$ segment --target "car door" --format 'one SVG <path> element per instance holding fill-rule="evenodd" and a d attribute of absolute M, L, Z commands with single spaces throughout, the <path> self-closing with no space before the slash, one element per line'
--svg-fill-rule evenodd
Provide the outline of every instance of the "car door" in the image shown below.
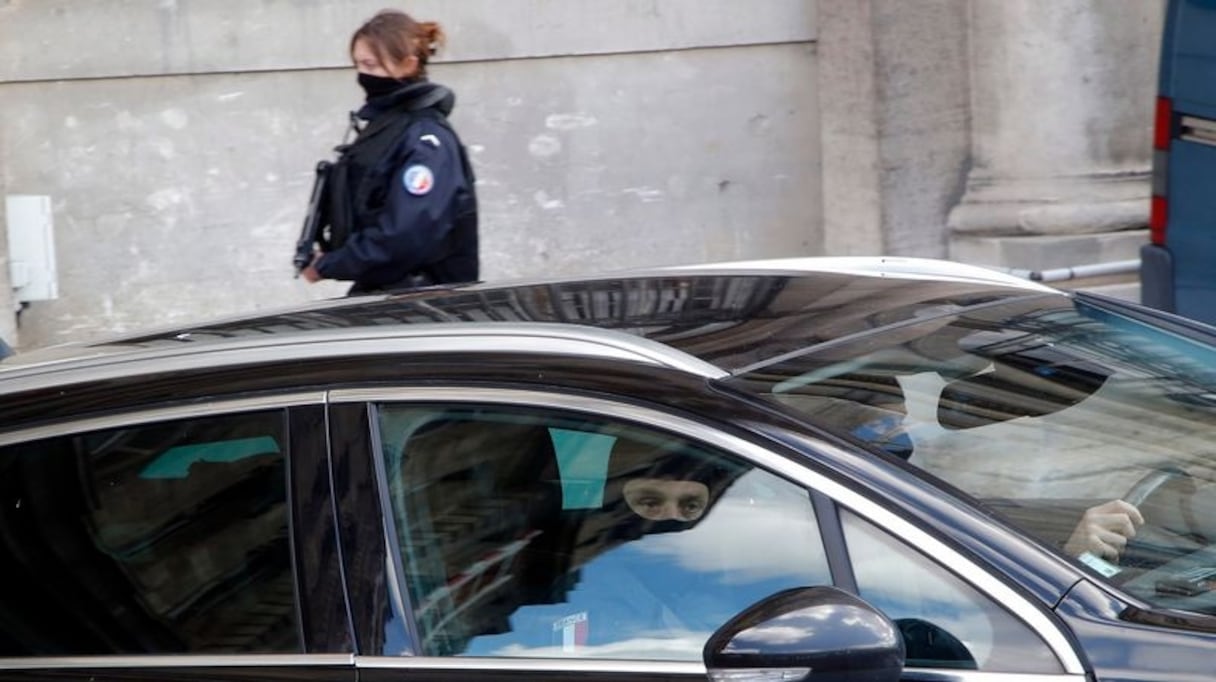
<path fill-rule="evenodd" d="M 892 514 L 885 506 L 786 457 L 686 417 L 608 400 L 521 390 L 435 389 L 333 392 L 330 398 L 343 430 L 364 427 L 369 438 L 333 435 L 336 462 L 370 457 L 370 464 L 340 464 L 338 469 L 372 469 L 379 510 L 368 511 L 366 490 L 339 493 L 339 508 L 384 520 L 383 551 L 345 552 L 360 643 L 357 665 L 361 680 L 488 679 L 521 674 L 533 679 L 569 679 L 593 673 L 600 679 L 704 679 L 702 650 L 710 636 L 731 617 L 770 595 L 795 587 L 836 584 L 879 606 L 900 627 L 909 650 L 905 679 L 1079 679 L 1085 673 L 1066 636 L 1050 615 L 943 544 Z"/>
<path fill-rule="evenodd" d="M 0 679 L 120 680 L 151 679 L 353 679 L 352 646 L 337 558 L 321 405 L 295 405 L 297 399 L 259 399 L 137 411 L 0 434 L 0 589 Z"/>

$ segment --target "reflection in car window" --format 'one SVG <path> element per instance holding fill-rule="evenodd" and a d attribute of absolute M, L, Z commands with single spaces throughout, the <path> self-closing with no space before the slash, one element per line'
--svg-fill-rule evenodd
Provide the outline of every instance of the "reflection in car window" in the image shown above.
<path fill-rule="evenodd" d="M 1073 558 L 1088 571 L 1156 605 L 1216 614 L 1216 377 L 1216 347 L 1201 335 L 1186 338 L 1082 300 L 1059 297 L 1055 305 L 1039 300 L 991 306 L 894 328 L 866 337 L 864 347 L 842 344 L 814 349 L 758 369 L 736 381 L 742 387 L 776 401 L 848 436 L 898 457 L 969 494 L 1035 538 Z"/>
<path fill-rule="evenodd" d="M 266 412 L 143 425 L 42 440 L 0 448 L 0 555 L 0 656 L 160 653 L 292 653 L 300 651 L 289 546 L 283 412 Z"/>
<path fill-rule="evenodd" d="M 700 660 L 702 646 L 714 630 L 742 609 L 784 588 L 831 583 L 808 492 L 720 452 L 672 436 L 625 425 L 548 412 L 386 405 L 379 409 L 390 502 L 407 590 L 419 631 L 422 655 L 446 655 Z"/>
<path fill-rule="evenodd" d="M 847 511 L 842 511 L 842 522 L 860 596 L 894 620 L 904 636 L 908 667 L 957 668 L 996 672 L 1037 673 L 1061 673 L 1063 668 L 1046 644 L 1025 625 L 968 585 L 902 542 Z"/>

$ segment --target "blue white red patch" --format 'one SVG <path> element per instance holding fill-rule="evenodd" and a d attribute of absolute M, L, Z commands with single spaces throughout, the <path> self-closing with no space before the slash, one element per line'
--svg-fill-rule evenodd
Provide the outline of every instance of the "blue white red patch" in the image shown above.
<path fill-rule="evenodd" d="M 414 165 L 407 168 L 404 173 L 402 179 L 403 185 L 407 192 L 413 195 L 420 196 L 429 193 L 433 187 L 434 183 L 434 177 L 432 172 L 426 165 Z"/>

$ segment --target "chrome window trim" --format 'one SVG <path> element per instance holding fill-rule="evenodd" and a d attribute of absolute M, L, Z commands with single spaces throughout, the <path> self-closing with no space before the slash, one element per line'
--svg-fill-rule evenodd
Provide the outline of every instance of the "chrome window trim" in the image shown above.
<path fill-rule="evenodd" d="M 355 656 L 355 668 L 366 670 L 439 671 L 504 672 L 541 674 L 548 673 L 592 674 L 597 673 L 653 675 L 684 675 L 704 677 L 709 673 L 703 663 L 653 660 L 597 659 L 557 659 L 466 657 L 425 657 Z M 900 680 L 923 682 L 1058 682 L 1085 679 L 1083 673 L 1063 673 L 1041 674 L 985 672 L 951 669 L 911 668 L 904 671 Z"/>
<path fill-rule="evenodd" d="M 354 654 L 268 654 L 194 655 L 190 654 L 172 655 L 148 655 L 37 657 L 0 658 L 0 670 L 93 668 L 98 669 L 116 669 L 121 668 L 144 669 L 152 668 L 283 667 L 353 666 L 355 661 Z"/>
<path fill-rule="evenodd" d="M 184 655 L 94 656 L 0 658 L 0 670 L 59 669 L 173 669 L 188 668 L 351 667 L 373 670 L 436 670 L 441 671 L 464 670 L 483 672 L 501 671 L 543 673 L 549 672 L 688 675 L 705 676 L 708 672 L 702 663 L 659 661 L 635 661 L 616 659 L 534 659 L 514 658 L 357 656 L 349 654 L 217 655 Z M 925 682 L 1028 682 L 1075 679 L 1076 674 L 1048 674 L 988 673 L 972 671 L 926 669 L 908 669 L 901 679 Z"/>
<path fill-rule="evenodd" d="M 417 388 L 340 389 L 329 392 L 329 402 L 336 403 L 384 401 L 487 403 L 546 408 L 590 413 L 657 426 L 738 454 L 763 467 L 807 487 L 824 493 L 863 518 L 892 534 L 1001 605 L 1038 634 L 1057 658 L 1066 674 L 1083 675 L 1085 670 L 1068 637 L 1032 602 L 944 543 L 867 497 L 846 486 L 760 446 L 685 418 L 639 406 L 620 403 L 598 398 L 520 389 L 424 387 Z M 845 456 L 846 451 L 827 443 L 814 441 L 821 450 Z"/>
<path fill-rule="evenodd" d="M 99 430 L 180 419 L 184 419 L 289 407 L 307 404 L 323 404 L 325 397 L 324 391 L 308 391 L 252 398 L 222 399 L 171 407 L 138 409 L 123 413 L 77 419 L 69 418 L 52 423 L 0 433 L 0 447 L 18 443 Z"/>
<path fill-rule="evenodd" d="M 563 672 L 574 673 L 657 674 L 706 676 L 707 672 L 703 663 L 653 660 L 605 659 L 562 659 L 491 657 L 355 656 L 356 668 L 368 670 L 436 670 L 447 671 L 464 670 L 482 672 L 506 671 L 532 673 Z"/>
<path fill-rule="evenodd" d="M 1042 673 L 1038 674 L 1018 673 L 986 672 L 950 669 L 911 668 L 904 671 L 900 678 L 901 682 L 1044 682 L 1086 679 L 1084 675 L 1076 673 Z"/>
<path fill-rule="evenodd" d="M 653 340 L 620 331 L 558 323 L 463 323 L 457 325 L 441 323 L 341 331 L 302 332 L 286 339 L 273 337 L 202 343 L 192 347 L 187 340 L 175 347 L 125 350 L 119 352 L 25 366 L 18 365 L 7 371 L 0 366 L 0 395 L 52 386 L 175 371 L 388 354 L 414 355 L 471 352 L 495 352 L 595 358 L 630 361 L 671 368 L 710 378 L 726 377 L 726 371 L 689 354 Z"/>

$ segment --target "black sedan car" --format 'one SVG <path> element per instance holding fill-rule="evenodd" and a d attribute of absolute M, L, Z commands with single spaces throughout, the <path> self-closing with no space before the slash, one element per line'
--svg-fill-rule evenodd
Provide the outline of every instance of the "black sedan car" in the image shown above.
<path fill-rule="evenodd" d="M 0 362 L 0 680 L 718 680 L 1209 680 L 1216 677 L 1216 334 L 1211 328 L 1113 299 L 1059 291 L 980 268 L 912 259 L 796 259 L 641 271 L 599 277 L 463 287 L 344 299 L 195 326 L 21 353 Z"/>

